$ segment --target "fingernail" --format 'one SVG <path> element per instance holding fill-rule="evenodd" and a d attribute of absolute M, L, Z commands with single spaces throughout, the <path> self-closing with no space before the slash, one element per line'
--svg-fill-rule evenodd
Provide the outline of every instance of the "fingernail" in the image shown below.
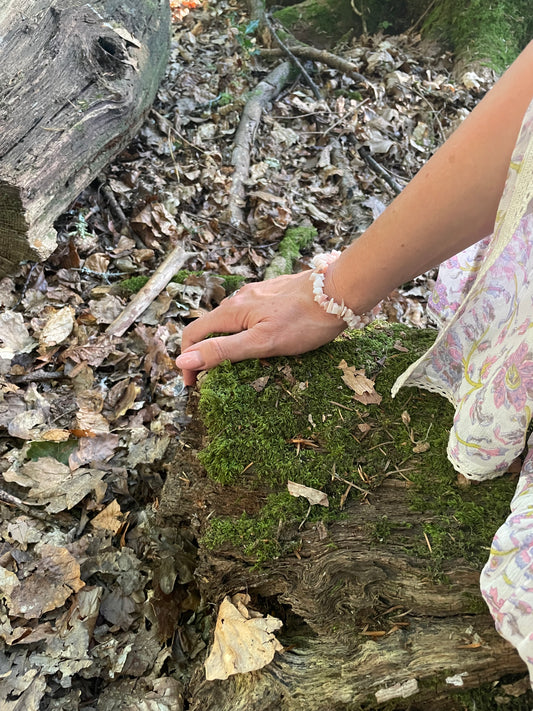
<path fill-rule="evenodd" d="M 176 364 L 179 368 L 183 369 L 194 370 L 199 370 L 203 368 L 205 364 L 201 354 L 199 351 L 193 351 L 180 355 L 176 360 Z"/>

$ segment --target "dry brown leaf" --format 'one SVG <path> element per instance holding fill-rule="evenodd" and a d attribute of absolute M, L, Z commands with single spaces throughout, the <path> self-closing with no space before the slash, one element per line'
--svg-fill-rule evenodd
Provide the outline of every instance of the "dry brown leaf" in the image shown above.
<path fill-rule="evenodd" d="M 380 404 L 382 400 L 382 396 L 375 391 L 374 385 L 374 381 L 366 377 L 364 369 L 357 370 L 354 366 L 348 366 L 344 358 L 339 364 L 338 368 L 342 370 L 342 379 L 349 388 L 354 391 L 353 399 L 366 405 L 371 404 Z"/>
<path fill-rule="evenodd" d="M 430 448 L 430 443 L 426 441 L 427 442 L 420 442 L 418 443 L 414 446 L 412 451 L 415 453 L 422 453 L 429 450 Z"/>
<path fill-rule="evenodd" d="M 71 594 L 81 589 L 85 584 L 80 577 L 80 568 L 79 564 L 66 548 L 45 544 L 39 548 L 40 560 L 28 566 L 32 572 L 20 582 L 20 585 L 13 589 L 9 603 L 9 611 L 12 616 L 19 616 L 29 619 L 38 618 L 44 613 L 62 606 Z"/>
<path fill-rule="evenodd" d="M 81 437 L 78 442 L 78 448 L 69 456 L 69 466 L 72 472 L 87 463 L 106 462 L 114 455 L 120 440 L 118 435 L 114 434 L 107 434 L 94 437 Z"/>
<path fill-rule="evenodd" d="M 39 336 L 39 346 L 47 348 L 63 343 L 69 336 L 73 330 L 75 319 L 75 314 L 74 309 L 70 306 L 67 306 L 54 312 L 48 319 Z"/>
<path fill-rule="evenodd" d="M 115 499 L 95 517 L 91 521 L 91 525 L 95 528 L 111 531 L 115 535 L 120 529 L 123 522 L 123 515 L 121 511 L 120 506 L 116 499 Z"/>
<path fill-rule="evenodd" d="M 3 344 L 0 348 L 0 358 L 11 360 L 15 355 L 32 351 L 38 343 L 30 336 L 21 313 L 10 311 L 5 311 L 0 316 L 0 342 Z"/>
<path fill-rule="evenodd" d="M 266 386 L 270 376 L 263 376 L 250 383 L 251 387 L 259 393 L 263 391 Z"/>
<path fill-rule="evenodd" d="M 205 664 L 206 680 L 226 679 L 230 676 L 239 673 L 244 673 L 262 668 L 271 662 L 276 651 L 284 649 L 273 633 L 283 625 L 280 620 L 269 615 L 264 617 L 258 613 L 247 609 L 251 598 L 246 594 L 236 594 L 231 599 L 228 595 L 220 605 L 215 630 L 213 644 Z"/>
<path fill-rule="evenodd" d="M 287 487 L 290 494 L 295 497 L 301 497 L 306 498 L 310 505 L 320 505 L 325 507 L 329 507 L 329 500 L 326 493 L 321 491 L 289 480 L 287 484 Z"/>
<path fill-rule="evenodd" d="M 114 420 L 126 414 L 127 411 L 133 407 L 136 399 L 141 392 L 141 387 L 133 382 L 129 382 L 126 387 L 115 407 L 114 414 Z"/>
<path fill-rule="evenodd" d="M 6 481 L 14 482 L 25 488 L 29 488 L 28 497 L 32 499 L 39 504 L 45 504 L 47 512 L 54 513 L 72 508 L 97 486 L 105 474 L 105 471 L 91 470 L 78 470 L 73 474 L 69 467 L 51 457 L 44 457 L 34 461 L 25 462 L 17 471 L 15 466 L 10 467 L 3 475 Z"/>
<path fill-rule="evenodd" d="M 95 318 L 97 324 L 110 324 L 117 318 L 124 308 L 124 303 L 116 296 L 111 294 L 107 294 L 102 298 L 89 301 L 88 305 L 91 313 Z"/>
<path fill-rule="evenodd" d="M 55 428 L 44 431 L 40 434 L 40 438 L 45 441 L 62 442 L 67 441 L 71 436 L 69 430 L 59 429 L 53 429 Z"/>

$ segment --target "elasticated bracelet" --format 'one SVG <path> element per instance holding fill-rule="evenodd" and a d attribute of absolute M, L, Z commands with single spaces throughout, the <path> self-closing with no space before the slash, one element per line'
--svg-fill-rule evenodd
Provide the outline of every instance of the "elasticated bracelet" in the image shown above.
<path fill-rule="evenodd" d="M 353 329 L 361 329 L 376 318 L 380 310 L 379 305 L 375 307 L 370 312 L 360 315 L 356 315 L 350 308 L 345 305 L 343 299 L 340 304 L 325 294 L 323 289 L 325 278 L 325 274 L 329 266 L 342 254 L 336 250 L 333 251 L 316 255 L 312 260 L 312 264 L 314 268 L 310 275 L 313 285 L 313 289 L 314 299 L 326 313 L 334 315 L 338 318 L 344 320 L 348 328 Z"/>

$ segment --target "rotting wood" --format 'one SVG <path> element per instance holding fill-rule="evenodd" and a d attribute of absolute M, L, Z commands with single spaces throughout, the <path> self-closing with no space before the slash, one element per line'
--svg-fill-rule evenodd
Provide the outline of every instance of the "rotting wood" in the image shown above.
<path fill-rule="evenodd" d="M 366 702 L 365 708 L 382 708 L 388 699 L 395 699 L 395 710 L 446 711 L 464 709 L 456 693 L 498 680 L 508 674 L 525 674 L 525 666 L 511 646 L 497 634 L 488 611 L 483 611 L 478 588 L 479 572 L 460 559 L 446 561 L 446 582 L 433 582 L 425 561 L 415 558 L 404 540 L 400 543 L 392 538 L 382 543 L 369 539 L 369 531 L 385 516 L 402 530 L 402 538 L 410 537 L 421 514 L 410 509 L 405 488 L 383 487 L 363 504 L 353 502 L 347 507 L 345 519 L 331 525 L 325 538 L 319 526 L 306 524 L 298 555 L 270 561 L 257 568 L 236 549 L 228 548 L 215 552 L 199 547 L 200 563 L 196 573 L 203 599 L 210 604 L 221 602 L 224 596 L 245 590 L 254 598 L 262 600 L 264 611 L 284 610 L 284 627 L 278 636 L 287 649 L 268 666 L 254 674 L 240 675 L 221 682 L 206 682 L 200 662 L 189 687 L 191 711 L 322 711 L 329 709 L 351 711 Z M 179 457 L 162 493 L 159 513 L 166 526 L 175 516 L 176 526 L 193 519 L 197 524 L 210 515 L 230 514 L 230 508 L 253 512 L 263 494 L 260 489 L 250 496 L 236 487 L 233 495 L 206 477 L 199 467 L 185 466 L 189 474 L 186 484 L 179 478 L 184 464 Z M 407 683 L 412 692 L 407 698 L 401 690 Z"/>
<path fill-rule="evenodd" d="M 95 0 L 90 4 L 80 0 L 11 0 L 0 7 L 0 207 L 0 274 L 14 272 L 21 260 L 44 260 L 56 247 L 56 234 L 53 223 L 79 193 L 118 152 L 123 149 L 138 130 L 153 99 L 165 68 L 169 48 L 170 12 L 167 0 Z"/>
<path fill-rule="evenodd" d="M 281 91 L 290 80 L 293 75 L 292 63 L 287 61 L 281 64 L 266 76 L 250 94 L 243 111 L 236 135 L 234 148 L 232 153 L 231 164 L 234 168 L 228 203 L 228 220 L 233 227 L 240 227 L 245 221 L 244 207 L 246 194 L 245 183 L 249 175 L 251 155 L 254 138 L 264 109 Z"/>
<path fill-rule="evenodd" d="M 130 301 L 124 310 L 106 329 L 106 334 L 110 336 L 122 336 L 126 331 L 149 306 L 167 285 L 174 276 L 195 253 L 186 252 L 181 245 L 177 245 L 169 254 L 152 275 L 149 280 Z"/>

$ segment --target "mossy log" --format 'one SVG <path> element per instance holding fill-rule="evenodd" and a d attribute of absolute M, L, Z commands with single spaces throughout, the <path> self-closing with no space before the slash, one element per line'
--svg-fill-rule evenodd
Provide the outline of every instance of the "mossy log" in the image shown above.
<path fill-rule="evenodd" d="M 244 590 L 252 596 L 254 608 L 282 619 L 284 626 L 279 636 L 286 650 L 260 671 L 234 676 L 225 681 L 207 681 L 199 663 L 188 688 L 191 711 L 361 711 L 375 708 L 448 711 L 457 710 L 530 709 L 533 699 L 527 683 L 525 666 L 511 646 L 498 635 L 478 589 L 479 573 L 494 533 L 505 517 L 516 482 L 510 475 L 484 484 L 464 484 L 446 460 L 445 447 L 453 410 L 439 395 L 406 388 L 393 400 L 387 395 L 396 376 L 428 346 L 435 334 L 396 327 L 374 327 L 361 334 L 346 335 L 323 349 L 301 357 L 223 366 L 207 376 L 200 388 L 200 409 L 207 433 L 198 416 L 198 393 L 191 395 L 192 425 L 163 491 L 158 515 L 164 523 L 192 527 L 198 537 L 199 562 L 196 574 L 200 594 L 208 610 L 227 596 Z M 360 405 L 342 379 L 341 359 L 376 378 L 376 390 L 384 397 L 380 405 Z M 290 496 L 285 488 L 288 479 L 325 491 L 330 498 L 327 509 Z"/>
<path fill-rule="evenodd" d="M 128 142 L 137 131 L 154 97 L 165 68 L 168 55 L 170 31 L 170 13 L 168 0 L 93 0 L 90 4 L 81 0 L 7 0 L 0 9 L 0 247 L 0 274 L 10 273 L 22 259 L 41 260 L 49 256 L 57 244 L 53 223 L 77 195 Z"/>

